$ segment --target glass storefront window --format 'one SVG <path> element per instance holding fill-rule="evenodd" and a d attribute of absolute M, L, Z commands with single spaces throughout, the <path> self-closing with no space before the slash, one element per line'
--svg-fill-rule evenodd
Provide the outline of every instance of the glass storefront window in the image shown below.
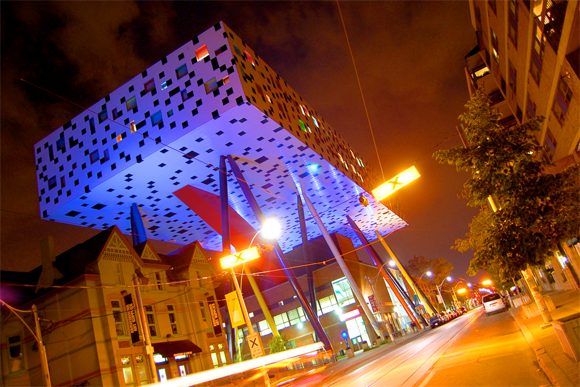
<path fill-rule="evenodd" d="M 338 303 L 339 307 L 343 307 L 355 303 L 355 301 L 353 293 L 349 283 L 345 277 L 341 279 L 333 282 L 332 284 Z"/>

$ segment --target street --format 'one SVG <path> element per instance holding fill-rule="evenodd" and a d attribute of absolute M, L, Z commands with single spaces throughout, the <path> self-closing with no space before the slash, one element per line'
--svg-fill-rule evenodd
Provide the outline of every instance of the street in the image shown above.
<path fill-rule="evenodd" d="M 535 362 L 535 356 L 510 313 L 503 312 L 486 317 L 480 307 L 438 328 L 429 330 L 402 344 L 392 347 L 381 348 L 357 355 L 354 359 L 343 360 L 323 372 L 324 380 L 312 385 L 319 386 L 493 386 L 537 386 L 546 385 L 550 382 Z"/>

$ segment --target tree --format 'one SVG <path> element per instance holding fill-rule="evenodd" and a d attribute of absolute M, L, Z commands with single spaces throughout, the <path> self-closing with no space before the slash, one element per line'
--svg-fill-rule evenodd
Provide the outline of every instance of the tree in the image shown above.
<path fill-rule="evenodd" d="M 288 347 L 288 342 L 285 336 L 283 335 L 276 335 L 269 341 L 268 345 L 270 349 L 270 354 L 276 353 L 284 351 L 289 348 Z"/>
<path fill-rule="evenodd" d="M 432 260 L 426 258 L 422 256 L 415 256 L 407 262 L 407 268 L 410 274 L 414 276 L 420 277 L 421 276 L 428 271 L 431 270 L 432 264 Z"/>
<path fill-rule="evenodd" d="M 456 241 L 455 248 L 461 251 L 474 250 L 474 257 L 470 263 L 469 275 L 475 275 L 478 270 L 490 267 L 497 268 L 500 275 L 504 280 L 515 273 L 534 265 L 544 264 L 545 260 L 560 243 L 578 236 L 580 220 L 579 189 L 578 182 L 579 170 L 577 164 L 570 166 L 562 172 L 553 174 L 543 173 L 548 164 L 539 157 L 541 149 L 532 133 L 539 131 L 543 117 L 530 119 L 524 124 L 505 128 L 499 123 L 500 115 L 493 110 L 487 97 L 482 91 L 477 91 L 466 105 L 466 111 L 458 118 L 466 124 L 465 133 L 468 148 L 460 147 L 437 151 L 434 155 L 439 162 L 454 164 L 458 171 L 471 171 L 472 176 L 464 185 L 463 196 L 468 199 L 468 205 L 481 208 L 479 214 L 475 216 L 465 239 Z M 496 213 L 487 208 L 488 197 L 494 198 L 499 207 Z"/>
<path fill-rule="evenodd" d="M 443 281 L 443 285 L 449 282 L 444 281 L 450 274 L 454 267 L 450 262 L 441 257 L 439 257 L 432 261 L 433 282 L 437 285 L 441 284 Z"/>

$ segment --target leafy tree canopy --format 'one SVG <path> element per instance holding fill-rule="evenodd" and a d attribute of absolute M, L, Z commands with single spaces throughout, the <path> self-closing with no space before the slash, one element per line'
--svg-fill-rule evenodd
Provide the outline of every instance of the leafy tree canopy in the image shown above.
<path fill-rule="evenodd" d="M 579 170 L 577 164 L 568 167 L 565 171 L 554 174 L 542 173 L 548 164 L 538 157 L 541 151 L 533 133 L 540 131 L 541 117 L 532 119 L 521 125 L 504 128 L 499 122 L 500 116 L 491 106 L 486 94 L 478 90 L 465 106 L 466 110 L 459 118 L 465 123 L 465 135 L 468 148 L 460 147 L 437 151 L 434 155 L 439 162 L 456 165 L 457 170 L 470 171 L 473 175 L 464 185 L 463 195 L 468 201 L 468 205 L 481 208 L 470 224 L 470 230 L 465 239 L 457 240 L 454 248 L 460 251 L 474 250 L 468 273 L 474 276 L 479 269 L 496 268 L 501 278 L 509 278 L 515 273 L 528 267 L 544 263 L 545 259 L 558 244 L 578 236 L 580 223 L 579 186 L 578 182 Z M 491 195 L 500 209 L 495 212 L 488 208 L 487 201 Z"/>
<path fill-rule="evenodd" d="M 415 256 L 407 263 L 407 268 L 412 275 L 419 277 L 428 271 L 433 273 L 432 277 L 423 276 L 423 279 L 434 283 L 439 284 L 450 274 L 454 267 L 450 262 L 441 257 L 434 259 L 429 259 L 422 256 Z"/>

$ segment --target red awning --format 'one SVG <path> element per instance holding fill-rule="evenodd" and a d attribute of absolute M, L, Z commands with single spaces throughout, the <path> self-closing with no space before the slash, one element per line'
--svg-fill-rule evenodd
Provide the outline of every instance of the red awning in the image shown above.
<path fill-rule="evenodd" d="M 176 354 L 186 354 L 190 353 L 193 354 L 202 352 L 202 349 L 192 342 L 188 340 L 176 340 L 178 341 L 163 342 L 157 343 L 153 343 L 155 353 L 158 353 L 164 357 L 171 357 Z"/>

